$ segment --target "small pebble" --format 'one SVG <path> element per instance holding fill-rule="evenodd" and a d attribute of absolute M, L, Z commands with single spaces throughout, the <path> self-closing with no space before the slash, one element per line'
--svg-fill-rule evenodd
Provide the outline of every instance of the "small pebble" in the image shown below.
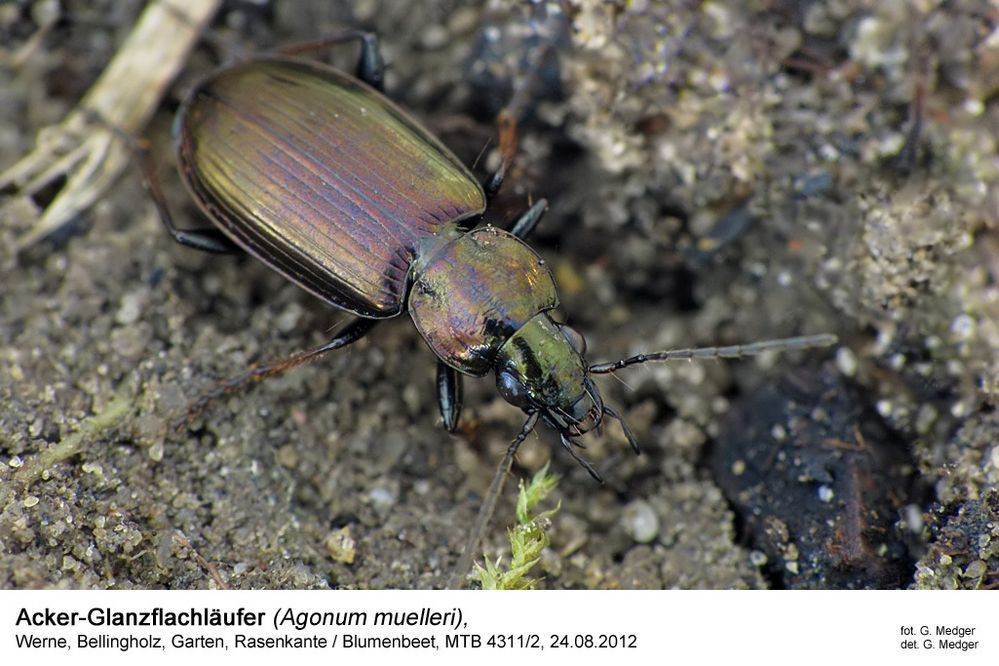
<path fill-rule="evenodd" d="M 858 368 L 858 364 L 857 359 L 853 351 L 846 347 L 840 347 L 836 353 L 836 363 L 838 368 L 843 375 L 849 377 L 855 376 Z"/>
<path fill-rule="evenodd" d="M 120 324 L 127 326 L 135 323 L 141 318 L 146 306 L 148 299 L 148 292 L 144 287 L 127 293 L 122 297 L 120 306 L 115 316 L 116 321 Z"/>
<path fill-rule="evenodd" d="M 624 530 L 635 542 L 646 544 L 651 542 L 657 537 L 659 530 L 659 518 L 651 506 L 643 500 L 637 500 L 632 502 L 624 508 L 622 518 Z"/>
<path fill-rule="evenodd" d="M 294 468 L 297 466 L 299 458 L 296 447 L 291 445 L 285 445 L 278 449 L 276 456 L 277 462 L 284 467 L 289 468 Z"/>
<path fill-rule="evenodd" d="M 349 565 L 353 563 L 356 555 L 356 542 L 351 533 L 350 526 L 346 526 L 328 535 L 324 541 L 324 545 L 329 555 L 334 561 Z"/>
<path fill-rule="evenodd" d="M 392 488 L 385 486 L 375 486 L 368 494 L 369 498 L 376 509 L 382 512 L 388 511 L 396 504 L 398 499 L 397 494 Z"/>
<path fill-rule="evenodd" d="M 975 560 L 969 563 L 964 572 L 964 577 L 969 578 L 981 578 L 987 573 L 987 566 L 985 562 L 981 560 Z"/>

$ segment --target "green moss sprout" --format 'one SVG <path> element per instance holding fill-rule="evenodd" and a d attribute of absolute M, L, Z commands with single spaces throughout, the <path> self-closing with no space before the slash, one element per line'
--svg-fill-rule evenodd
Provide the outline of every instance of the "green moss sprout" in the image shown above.
<path fill-rule="evenodd" d="M 560 503 L 551 509 L 535 513 L 537 506 L 547 498 L 557 485 L 558 476 L 548 473 L 547 463 L 533 477 L 529 483 L 520 480 L 516 514 L 517 523 L 508 530 L 511 549 L 509 565 L 504 567 L 502 555 L 494 562 L 486 555 L 482 566 L 476 563 L 470 580 L 477 581 L 483 590 L 535 589 L 539 580 L 527 576 L 539 561 L 541 552 L 551 543 L 547 532 L 551 525 L 551 517 L 560 510 Z"/>

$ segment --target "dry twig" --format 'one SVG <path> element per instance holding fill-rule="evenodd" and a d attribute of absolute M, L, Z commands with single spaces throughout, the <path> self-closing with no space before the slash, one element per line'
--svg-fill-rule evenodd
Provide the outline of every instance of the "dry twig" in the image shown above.
<path fill-rule="evenodd" d="M 32 228 L 17 239 L 14 251 L 19 252 L 57 230 L 91 206 L 106 191 L 127 165 L 131 152 L 129 140 L 140 132 L 155 110 L 167 88 L 183 65 L 189 52 L 220 4 L 221 0 L 154 0 L 144 11 L 136 25 L 109 65 L 73 111 L 60 124 L 40 130 L 35 149 L 0 175 L 0 189 L 15 185 L 19 196 L 31 196 L 62 177 L 66 177 L 66 184 Z"/>

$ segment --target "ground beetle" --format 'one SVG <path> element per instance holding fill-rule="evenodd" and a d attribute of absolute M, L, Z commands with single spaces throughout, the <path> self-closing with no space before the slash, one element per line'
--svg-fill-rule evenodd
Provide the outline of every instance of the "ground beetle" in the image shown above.
<path fill-rule="evenodd" d="M 408 311 L 421 335 L 439 359 L 437 387 L 444 426 L 453 432 L 461 409 L 461 375 L 483 376 L 493 370 L 500 395 L 529 416 L 508 452 L 502 470 L 540 419 L 556 430 L 565 449 L 599 481 L 597 471 L 577 453 L 574 439 L 599 426 L 604 416 L 617 419 L 636 454 L 638 442 L 618 413 L 604 403 L 590 376 L 649 361 L 737 356 L 833 344 L 834 336 L 820 335 L 732 346 L 650 353 L 608 363 L 587 365 L 583 336 L 549 316 L 559 302 L 555 283 L 545 261 L 523 242 L 545 212 L 546 201 L 538 201 L 518 218 L 510 231 L 476 225 L 499 188 L 514 153 L 515 132 L 511 113 L 500 114 L 502 165 L 482 186 L 442 143 L 381 93 L 384 67 L 374 35 L 350 31 L 321 42 L 359 41 L 362 49 L 356 78 L 323 64 L 283 54 L 259 57 L 216 71 L 196 85 L 179 112 L 175 128 L 181 174 L 190 194 L 218 229 L 180 230 L 174 225 L 156 188 L 152 191 L 163 221 L 177 242 L 212 253 L 247 252 L 324 301 L 358 316 L 328 343 L 277 362 L 251 368 L 192 404 L 194 414 L 210 400 L 247 382 L 272 375 L 358 340 L 379 321 Z"/>

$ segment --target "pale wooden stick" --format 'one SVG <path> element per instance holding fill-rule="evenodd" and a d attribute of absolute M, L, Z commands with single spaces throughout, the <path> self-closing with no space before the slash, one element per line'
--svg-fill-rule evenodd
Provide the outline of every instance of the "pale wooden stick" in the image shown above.
<path fill-rule="evenodd" d="M 0 189 L 16 184 L 20 196 L 30 196 L 61 177 L 66 176 L 66 184 L 32 228 L 15 241 L 14 251 L 19 252 L 60 228 L 99 199 L 126 167 L 132 152 L 129 142 L 139 134 L 156 109 L 170 84 L 182 67 L 188 55 L 220 4 L 222 0 L 156 0 L 149 4 L 111 62 L 76 107 L 61 124 L 40 130 L 35 149 L 0 175 Z"/>

